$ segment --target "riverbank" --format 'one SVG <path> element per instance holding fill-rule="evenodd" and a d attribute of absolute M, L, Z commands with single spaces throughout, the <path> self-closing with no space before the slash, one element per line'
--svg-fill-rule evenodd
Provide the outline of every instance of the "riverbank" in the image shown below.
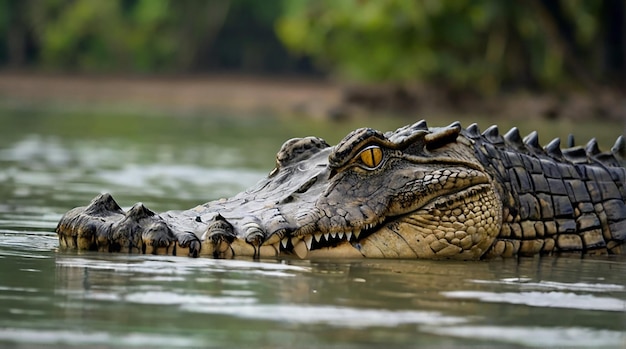
<path fill-rule="evenodd" d="M 376 89 L 350 88 L 325 80 L 230 75 L 149 77 L 139 76 L 48 75 L 44 74 L 4 72 L 0 75 L 0 105 L 11 108 L 63 108 L 121 112 L 163 113 L 176 115 L 201 114 L 209 110 L 228 111 L 241 116 L 263 113 L 285 116 L 304 116 L 323 120 L 355 117 L 376 113 L 385 114 L 418 115 L 422 117 L 453 116 L 460 119 L 488 116 L 498 119 L 516 120 L 541 119 L 595 120 L 626 121 L 626 100 L 615 91 L 599 91 L 595 93 L 572 93 L 564 95 L 517 93 L 480 99 L 467 96 L 451 97 L 434 89 L 419 88 L 398 93 L 380 88 Z"/>
<path fill-rule="evenodd" d="M 175 114 L 200 113 L 206 110 L 226 110 L 241 114 L 264 112 L 273 113 L 291 113 L 298 110 L 313 115 L 323 115 L 330 107 L 339 104 L 341 94 L 339 88 L 323 81 L 315 81 L 296 79 L 281 79 L 257 77 L 228 76 L 182 77 L 150 77 L 55 75 L 0 73 L 0 103 L 17 107 L 40 106 L 44 105 L 124 111 L 140 110 L 144 112 L 171 113 Z"/>

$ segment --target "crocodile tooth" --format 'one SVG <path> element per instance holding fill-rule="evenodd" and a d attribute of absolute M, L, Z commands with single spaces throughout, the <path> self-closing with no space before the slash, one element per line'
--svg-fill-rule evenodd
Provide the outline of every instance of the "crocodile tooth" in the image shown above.
<path fill-rule="evenodd" d="M 340 239 L 343 239 L 344 237 L 344 233 L 342 232 L 338 232 L 337 234 Z"/>
<path fill-rule="evenodd" d="M 289 239 L 290 238 L 286 237 L 281 240 L 281 244 L 284 249 L 287 249 L 287 245 L 289 241 Z"/>
<path fill-rule="evenodd" d="M 593 156 L 598 154 L 601 153 L 596 139 L 594 138 L 593 138 L 586 144 L 585 148 L 586 152 L 589 156 Z"/>
<path fill-rule="evenodd" d="M 313 237 L 313 235 L 308 235 L 304 237 L 304 241 L 308 250 L 311 250 L 312 243 Z"/>
<path fill-rule="evenodd" d="M 346 240 L 349 241 L 351 240 L 352 236 L 352 232 L 348 231 L 345 235 L 346 235 Z"/>
<path fill-rule="evenodd" d="M 355 238 L 355 239 L 359 239 L 360 233 L 361 233 L 361 229 L 357 228 L 353 231 L 353 234 Z"/>
<path fill-rule="evenodd" d="M 316 242 L 320 242 L 322 237 L 322 233 L 315 233 L 313 236 Z"/>
<path fill-rule="evenodd" d="M 286 234 L 286 232 L 284 231 L 279 230 L 269 235 L 263 242 L 263 244 L 268 245 L 279 244 L 282 239 Z"/>
<path fill-rule="evenodd" d="M 336 238 L 337 234 L 336 232 L 332 231 L 331 230 L 330 235 L 332 238 Z"/>
<path fill-rule="evenodd" d="M 300 240 L 298 244 L 296 245 L 294 245 L 293 251 L 300 259 L 304 259 L 307 257 L 308 253 L 307 247 L 306 246 L 304 242 Z"/>
<path fill-rule="evenodd" d="M 330 233 L 324 233 L 323 235 L 327 242 L 328 240 L 329 242 L 330 234 Z"/>

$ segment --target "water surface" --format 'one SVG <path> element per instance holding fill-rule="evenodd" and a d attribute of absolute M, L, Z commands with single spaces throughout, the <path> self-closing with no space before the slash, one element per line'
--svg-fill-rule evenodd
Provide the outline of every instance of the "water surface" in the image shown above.
<path fill-rule="evenodd" d="M 622 347 L 626 345 L 626 258 L 531 258 L 475 262 L 384 260 L 301 261 L 297 260 L 218 260 L 160 256 L 59 252 L 53 229 L 63 213 L 74 206 L 87 204 L 99 192 L 110 192 L 125 209 L 140 200 L 156 211 L 188 208 L 209 200 L 233 194 L 249 186 L 271 170 L 275 152 L 287 138 L 315 134 L 336 142 L 357 123 L 327 124 L 314 121 L 278 120 L 258 116 L 232 119 L 225 115 L 176 117 L 88 115 L 29 111 L 5 111 L 0 117 L 3 127 L 0 131 L 0 347 L 19 348 L 46 347 L 139 347 L 184 347 L 351 348 L 374 347 L 420 348 L 479 347 Z M 615 125 L 595 126 L 605 148 L 620 131 Z M 402 125 L 407 120 L 390 119 L 370 122 L 386 131 Z M 564 131 L 564 124 L 539 125 L 548 139 Z M 590 125 L 567 125 L 587 133 Z"/>

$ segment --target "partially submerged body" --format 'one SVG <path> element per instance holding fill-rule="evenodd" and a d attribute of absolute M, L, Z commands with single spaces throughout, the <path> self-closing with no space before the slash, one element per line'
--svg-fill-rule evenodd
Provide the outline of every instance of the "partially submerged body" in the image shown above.
<path fill-rule="evenodd" d="M 275 169 L 253 187 L 231 198 L 209 202 L 186 211 L 172 211 L 156 214 L 139 203 L 125 213 L 108 193 L 96 197 L 89 206 L 75 208 L 64 215 L 56 229 L 63 248 L 115 252 L 170 254 L 222 258 L 296 256 L 300 258 L 448 258 L 472 260 L 486 258 L 569 252 L 592 254 L 621 254 L 626 236 L 626 171 L 622 163 L 626 150 L 626 142 L 620 136 L 610 152 L 600 152 L 594 139 L 585 146 L 561 149 L 558 139 L 541 148 L 534 132 L 522 140 L 516 128 L 501 136 L 493 126 L 481 134 L 475 124 L 463 130 L 458 122 L 442 128 L 430 128 L 423 121 L 386 133 L 364 128 L 352 132 L 333 148 L 320 138 L 311 137 L 288 140 L 278 153 Z"/>

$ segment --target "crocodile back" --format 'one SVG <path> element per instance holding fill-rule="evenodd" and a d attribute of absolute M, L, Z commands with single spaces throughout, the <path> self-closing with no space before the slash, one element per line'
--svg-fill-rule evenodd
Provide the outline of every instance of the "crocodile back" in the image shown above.
<path fill-rule="evenodd" d="M 578 252 L 588 254 L 622 254 L 622 245 L 626 239 L 626 170 L 623 166 L 622 154 L 625 142 L 621 136 L 611 152 L 601 152 L 594 139 L 584 147 L 572 147 L 561 150 L 558 138 L 544 147 L 540 147 L 536 131 L 522 139 L 516 128 L 501 136 L 496 127 L 491 127 L 481 134 L 473 124 L 463 134 L 474 142 L 476 156 L 492 176 L 503 202 L 503 226 L 498 238 L 486 256 L 532 255 L 540 253 Z"/>

